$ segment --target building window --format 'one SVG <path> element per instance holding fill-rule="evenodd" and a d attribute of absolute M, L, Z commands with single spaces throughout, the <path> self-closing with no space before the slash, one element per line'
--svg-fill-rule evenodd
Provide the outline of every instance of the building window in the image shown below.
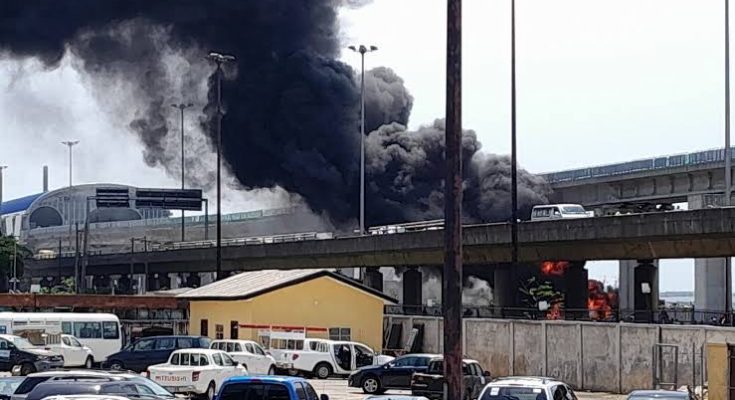
<path fill-rule="evenodd" d="M 216 339 L 224 339 L 224 326 L 221 324 L 216 324 L 215 329 L 216 327 Z"/>
<path fill-rule="evenodd" d="M 238 331 L 239 326 L 238 321 L 231 321 L 230 326 L 230 339 L 238 339 Z"/>
<path fill-rule="evenodd" d="M 329 339 L 332 340 L 351 341 L 351 328 L 329 328 Z"/>
<path fill-rule="evenodd" d="M 200 323 L 200 335 L 203 336 L 208 336 L 208 320 L 206 319 L 202 319 Z"/>

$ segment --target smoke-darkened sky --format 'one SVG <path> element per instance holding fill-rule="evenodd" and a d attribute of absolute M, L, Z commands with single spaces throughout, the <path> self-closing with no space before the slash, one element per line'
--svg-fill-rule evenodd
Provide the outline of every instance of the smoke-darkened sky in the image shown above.
<path fill-rule="evenodd" d="M 551 3 L 532 0 L 518 4 L 519 140 L 521 165 L 539 172 L 719 146 L 722 134 L 722 17 L 720 4 L 681 0 L 593 2 L 566 0 Z M 0 62 L 0 109 L 2 156 L 0 163 L 10 165 L 5 175 L 6 199 L 36 192 L 40 186 L 40 165 L 50 164 L 53 187 L 66 183 L 66 151 L 57 141 L 76 137 L 83 141 L 75 150 L 76 182 L 109 181 L 151 186 L 176 184 L 177 169 L 165 173 L 161 167 L 148 168 L 146 162 L 172 162 L 144 154 L 132 126 L 156 131 L 156 123 L 145 124 L 147 114 L 128 106 L 130 102 L 142 100 L 165 117 L 170 131 L 179 124 L 166 102 L 190 97 L 201 109 L 187 121 L 187 145 L 205 149 L 210 145 L 199 123 L 206 98 L 206 86 L 184 91 L 186 80 L 202 81 L 201 75 L 210 72 L 205 62 L 187 59 L 180 49 L 207 52 L 193 41 L 182 48 L 165 40 L 148 49 L 165 53 L 167 68 L 151 70 L 178 84 L 161 91 L 165 103 L 112 79 L 103 80 L 107 71 L 100 69 L 94 78 L 79 72 L 87 69 L 73 53 L 64 58 L 56 69 L 6 56 Z M 342 9 L 335 18 L 342 26 L 322 32 L 338 35 L 332 49 L 322 49 L 354 67 L 360 64 L 356 54 L 339 50 L 355 42 L 375 43 L 381 50 L 368 56 L 367 67 L 389 66 L 403 79 L 414 100 L 409 125 L 413 131 L 443 115 L 444 2 L 439 0 L 375 0 L 363 6 Z M 508 149 L 508 2 L 464 1 L 465 127 L 475 130 L 485 152 L 505 154 Z M 43 29 L 33 14 L 22 22 L 4 19 L 2 26 L 19 28 L 34 38 L 57 43 L 70 34 Z M 230 210 L 269 205 L 251 198 L 232 203 Z M 52 14 L 60 22 L 68 19 L 62 2 L 47 2 L 59 5 Z M 163 147 L 176 146 L 177 136 L 168 135 L 158 143 Z M 177 18 L 192 10 L 167 8 L 168 18 Z M 201 156 L 189 164 L 212 167 L 211 157 Z M 4 2 L 0 19 L 12 15 L 12 2 Z M 156 83 L 146 73 L 136 77 L 136 81 Z M 258 37 L 247 40 L 256 47 L 268 40 Z M 662 287 L 683 288 L 672 281 L 667 284 L 663 273 Z M 36 53 L 46 48 L 30 46 L 24 54 Z M 178 33 L 165 30 L 156 31 L 160 37 Z M 204 31 L 212 30 L 215 22 L 201 26 Z M 94 13 L 96 4 L 80 15 Z"/>

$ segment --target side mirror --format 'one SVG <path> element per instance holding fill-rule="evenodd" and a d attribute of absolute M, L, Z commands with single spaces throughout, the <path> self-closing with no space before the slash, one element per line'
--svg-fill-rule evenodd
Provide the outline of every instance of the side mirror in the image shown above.
<path fill-rule="evenodd" d="M 484 371 L 482 375 L 485 377 L 491 377 L 491 375 L 489 371 Z"/>
<path fill-rule="evenodd" d="M 320 395 L 320 400 L 329 400 L 329 396 L 325 394 L 321 394 L 323 395 Z"/>

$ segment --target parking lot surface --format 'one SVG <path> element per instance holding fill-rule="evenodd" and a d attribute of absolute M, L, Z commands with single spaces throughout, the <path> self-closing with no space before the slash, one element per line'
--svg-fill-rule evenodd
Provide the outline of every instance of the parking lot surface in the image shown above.
<path fill-rule="evenodd" d="M 329 395 L 330 400 L 363 400 L 368 396 L 362 393 L 361 389 L 357 388 L 351 388 L 347 386 L 347 381 L 343 379 L 330 379 L 326 380 L 310 380 L 310 382 L 319 394 L 325 394 Z M 580 400 L 624 400 L 627 396 L 603 393 L 575 392 Z M 410 394 L 410 392 L 402 391 L 389 391 L 388 394 Z"/>

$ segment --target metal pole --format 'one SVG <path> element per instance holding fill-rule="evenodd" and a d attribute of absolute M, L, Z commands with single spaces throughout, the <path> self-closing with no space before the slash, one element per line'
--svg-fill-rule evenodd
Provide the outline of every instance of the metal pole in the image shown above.
<path fill-rule="evenodd" d="M 366 231 L 365 230 L 365 66 L 365 56 L 366 48 L 362 46 L 360 47 L 361 59 L 361 120 L 360 143 L 360 235 L 364 235 Z"/>
<path fill-rule="evenodd" d="M 78 282 L 79 270 L 79 224 L 77 221 L 75 224 L 75 256 L 74 279 L 75 289 Z"/>
<path fill-rule="evenodd" d="M 220 280 L 222 273 L 221 238 L 221 153 L 222 147 L 221 142 L 222 136 L 221 132 L 222 112 L 221 96 L 222 66 L 223 63 L 236 60 L 234 56 L 214 52 L 210 52 L 208 58 L 216 63 L 217 83 L 217 138 L 216 143 L 217 159 L 217 181 L 217 238 L 216 261 L 216 280 Z"/>
<path fill-rule="evenodd" d="M 180 109 L 181 119 L 181 189 L 184 190 L 185 188 L 185 165 L 184 142 L 184 105 L 182 104 Z M 185 240 L 185 211 L 181 209 L 181 241 L 184 242 Z"/>
<path fill-rule="evenodd" d="M 221 106 L 221 77 L 222 71 L 221 66 L 221 62 L 217 62 L 217 67 L 217 169 L 216 167 L 217 175 L 216 183 L 217 185 L 217 224 L 216 229 L 217 233 L 216 254 L 216 271 L 215 280 L 219 280 L 222 274 L 221 259 L 221 123 L 222 119 Z"/>
<path fill-rule="evenodd" d="M 12 287 L 14 292 L 17 291 L 17 242 L 18 241 L 14 240 L 14 244 L 13 265 L 13 282 Z"/>
<path fill-rule="evenodd" d="M 2 215 L 2 210 L 3 196 L 3 172 L 7 167 L 8 166 L 0 165 L 0 215 Z M 2 223 L 0 223 L 0 232 L 1 234 L 3 230 L 2 227 Z"/>
<path fill-rule="evenodd" d="M 204 234 L 204 240 L 208 240 L 209 235 L 208 231 L 209 231 L 208 209 L 208 199 L 203 199 L 205 207 L 205 214 L 204 219 L 205 217 L 204 223 L 205 227 Z"/>
<path fill-rule="evenodd" d="M 517 269 L 518 257 L 518 199 L 517 166 L 516 123 L 516 64 L 515 33 L 515 0 L 511 0 L 511 187 L 512 204 L 511 221 L 512 248 L 511 267 Z"/>
<path fill-rule="evenodd" d="M 92 197 L 87 197 L 85 205 L 85 223 L 84 230 L 83 253 L 84 261 L 83 261 L 79 279 L 76 286 L 77 288 L 77 293 L 86 286 L 85 282 L 86 272 L 89 260 L 88 248 L 89 242 L 89 218 L 90 208 L 89 203 Z"/>
<path fill-rule="evenodd" d="M 443 398 L 451 400 L 463 398 L 462 347 L 462 321 L 461 310 L 462 288 L 462 226 L 461 221 L 462 185 L 461 143 L 462 139 L 461 106 L 461 0 L 448 0 L 447 28 L 446 93 L 446 140 L 445 221 L 445 258 L 443 282 L 444 352 L 444 372 L 446 379 Z"/>
<path fill-rule="evenodd" d="M 731 164 L 732 158 L 732 154 L 730 140 L 730 67 L 729 22 L 729 0 L 725 0 L 725 161 L 725 192 L 724 205 L 729 207 L 731 203 L 732 187 L 732 168 Z M 725 257 L 725 286 L 726 292 L 724 309 L 726 313 L 732 312 L 732 296 L 731 257 Z"/>

